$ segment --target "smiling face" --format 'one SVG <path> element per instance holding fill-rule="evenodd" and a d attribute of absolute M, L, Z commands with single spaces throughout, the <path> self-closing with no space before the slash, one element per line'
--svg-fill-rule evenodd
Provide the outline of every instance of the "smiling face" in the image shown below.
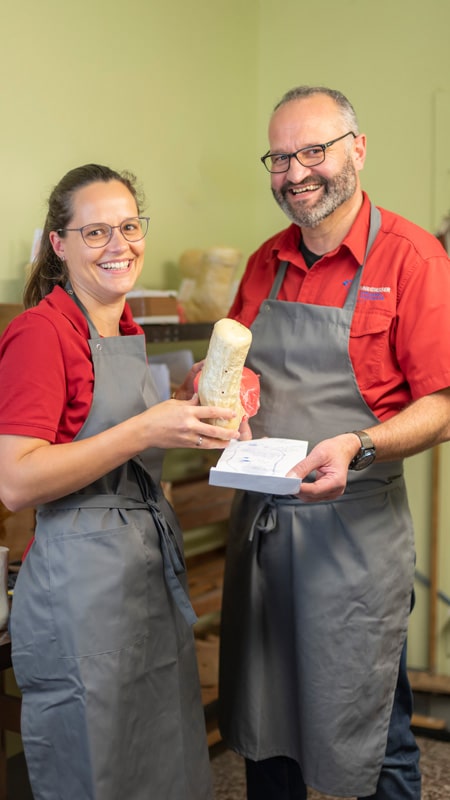
<path fill-rule="evenodd" d="M 337 209 L 353 202 L 360 193 L 359 172 L 363 167 L 365 156 L 365 137 L 360 135 L 355 138 L 348 136 L 325 150 L 325 161 L 314 167 L 304 167 L 295 158 L 291 158 L 289 170 L 285 173 L 271 174 L 271 187 L 275 199 L 289 219 L 302 227 L 313 228 L 332 215 Z M 334 100 L 326 95 L 318 94 L 286 103 L 275 111 L 270 122 L 269 131 L 270 153 L 291 153 L 308 146 L 326 143 L 348 132 L 349 128 Z"/>
<path fill-rule="evenodd" d="M 117 227 L 115 227 L 110 241 L 103 247 L 92 248 L 85 243 L 79 231 L 66 231 L 62 237 L 55 230 L 50 233 L 50 240 L 57 256 L 66 260 L 70 280 L 75 293 L 87 307 L 97 303 L 103 305 L 113 304 L 124 301 L 126 293 L 132 289 L 142 270 L 144 259 L 145 239 L 135 242 L 128 242 Z M 119 181 L 112 180 L 107 182 L 94 182 L 77 190 L 73 196 L 73 214 L 66 228 L 78 228 L 95 223 L 106 223 L 111 226 L 117 226 L 130 217 L 135 217 L 139 214 L 135 199 L 126 186 Z"/>

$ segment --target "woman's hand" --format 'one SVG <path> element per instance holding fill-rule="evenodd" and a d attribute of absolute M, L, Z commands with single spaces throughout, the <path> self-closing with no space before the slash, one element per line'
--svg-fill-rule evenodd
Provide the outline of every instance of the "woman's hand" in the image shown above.
<path fill-rule="evenodd" d="M 150 408 L 135 419 L 144 425 L 144 435 L 148 442 L 143 444 L 142 449 L 151 446 L 162 448 L 190 448 L 199 447 L 205 449 L 224 449 L 231 439 L 240 439 L 240 431 L 232 430 L 211 424 L 205 421 L 217 418 L 228 419 L 235 417 L 235 413 L 232 409 L 210 406 L 200 406 L 198 396 L 194 394 L 189 400 L 172 399 L 158 404 Z M 243 435 L 248 435 L 245 426 Z"/>
<path fill-rule="evenodd" d="M 173 395 L 173 398 L 179 400 L 190 400 L 196 392 L 195 383 L 196 377 L 201 370 L 204 364 L 204 358 L 202 361 L 194 363 L 181 385 L 176 390 Z"/>

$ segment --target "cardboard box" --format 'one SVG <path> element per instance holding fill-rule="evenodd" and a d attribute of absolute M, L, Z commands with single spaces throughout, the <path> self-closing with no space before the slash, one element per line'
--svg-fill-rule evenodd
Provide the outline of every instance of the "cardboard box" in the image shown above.
<path fill-rule="evenodd" d="M 177 295 L 176 291 L 172 290 L 163 291 L 159 290 L 136 289 L 128 293 L 127 299 L 133 314 L 134 319 L 139 323 L 145 324 L 154 321 L 172 323 L 179 323 Z"/>

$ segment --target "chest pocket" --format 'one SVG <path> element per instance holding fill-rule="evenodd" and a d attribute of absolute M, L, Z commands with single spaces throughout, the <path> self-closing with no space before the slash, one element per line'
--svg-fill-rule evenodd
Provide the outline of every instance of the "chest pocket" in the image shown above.
<path fill-rule="evenodd" d="M 393 374 L 398 373 L 399 379 L 403 380 L 402 373 L 395 354 L 395 320 L 390 309 L 386 307 L 380 307 L 376 301 L 371 302 L 371 308 L 367 309 L 367 302 L 362 304 L 362 309 L 357 308 L 354 314 L 350 334 L 350 355 L 352 363 L 364 364 L 363 372 L 358 371 L 358 383 L 361 390 L 369 388 L 375 384 L 384 384 L 389 377 L 391 382 Z"/>

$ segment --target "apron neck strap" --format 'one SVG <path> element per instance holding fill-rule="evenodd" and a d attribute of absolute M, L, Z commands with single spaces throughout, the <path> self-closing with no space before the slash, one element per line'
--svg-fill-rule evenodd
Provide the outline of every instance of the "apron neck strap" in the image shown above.
<path fill-rule="evenodd" d="M 366 263 L 368 256 L 377 235 L 381 225 L 381 214 L 379 210 L 375 205 L 371 204 L 370 215 L 370 221 L 369 230 L 365 254 L 362 264 L 359 267 L 351 284 L 343 307 L 347 309 L 352 309 L 355 307 L 364 267 Z"/>
<path fill-rule="evenodd" d="M 89 315 L 88 311 L 76 295 L 71 285 L 70 281 L 67 281 L 65 285 L 65 290 L 73 299 L 82 312 L 86 319 L 88 324 L 91 339 L 96 339 L 101 338 L 96 328 Z"/>

